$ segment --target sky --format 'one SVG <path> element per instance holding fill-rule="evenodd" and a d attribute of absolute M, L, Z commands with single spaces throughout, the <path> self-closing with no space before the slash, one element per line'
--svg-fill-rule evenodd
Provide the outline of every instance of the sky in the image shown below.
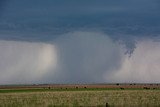
<path fill-rule="evenodd" d="M 77 83 L 115 83 L 119 82 L 126 83 L 160 83 L 160 70 L 159 68 L 160 62 L 160 1 L 158 0 L 78 0 L 25 0 L 0 0 L 0 84 L 32 84 L 36 83 L 40 84 L 49 83 L 64 83 L 68 84 Z"/>

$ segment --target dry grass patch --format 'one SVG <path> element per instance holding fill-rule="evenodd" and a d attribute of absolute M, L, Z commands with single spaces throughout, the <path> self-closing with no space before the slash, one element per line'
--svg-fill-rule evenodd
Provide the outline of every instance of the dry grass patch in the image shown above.
<path fill-rule="evenodd" d="M 53 92 L 30 92 L 24 93 L 26 92 L 18 93 L 0 93 L 0 107 L 36 107 L 34 106 L 40 107 L 44 107 L 63 106 L 105 106 L 106 102 L 107 103 L 111 106 L 118 106 L 116 107 L 122 106 L 120 107 L 138 106 L 145 107 L 147 106 L 149 107 L 158 106 L 156 107 L 160 106 L 160 91 L 158 90 L 109 90 L 103 91 L 105 90 L 101 91 L 63 91 L 57 92 L 59 91 Z"/>

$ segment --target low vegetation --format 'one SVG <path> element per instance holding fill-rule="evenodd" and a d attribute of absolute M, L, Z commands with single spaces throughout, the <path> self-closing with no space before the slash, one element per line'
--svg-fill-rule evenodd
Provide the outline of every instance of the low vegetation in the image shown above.
<path fill-rule="evenodd" d="M 64 106 L 71 106 L 75 107 L 80 106 L 100 106 L 129 107 L 155 107 L 153 106 L 159 107 L 160 105 L 160 90 L 156 90 L 150 89 L 151 90 L 141 89 L 132 89 L 134 90 L 128 89 L 85 89 L 87 88 L 80 89 L 74 88 L 76 89 L 16 89 L 18 90 L 2 89 L 0 91 L 0 107 L 36 107 L 45 107 Z"/>

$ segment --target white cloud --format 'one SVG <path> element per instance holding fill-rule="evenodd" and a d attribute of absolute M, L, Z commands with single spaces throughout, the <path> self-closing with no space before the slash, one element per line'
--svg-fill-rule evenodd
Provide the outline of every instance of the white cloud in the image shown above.
<path fill-rule="evenodd" d="M 47 44 L 41 43 L 22 42 L 14 41 L 2 41 L 1 39 L 0 44 L 0 84 L 25 83 L 30 83 L 38 81 L 39 82 L 42 77 L 48 72 L 51 70 L 54 71 L 55 68 L 57 63 L 57 58 L 56 49 L 54 45 Z"/>
<path fill-rule="evenodd" d="M 160 43 L 158 42 L 154 42 L 151 40 L 142 40 L 144 41 L 140 41 L 137 43 L 137 47 L 130 58 L 128 57 L 123 56 L 124 62 L 123 60 L 121 68 L 116 72 L 116 73 L 112 75 L 113 80 L 123 82 L 142 82 L 148 83 L 152 82 L 152 83 L 156 82 L 160 82 L 160 77 L 159 79 L 160 73 L 160 68 L 159 70 L 160 64 Z"/>

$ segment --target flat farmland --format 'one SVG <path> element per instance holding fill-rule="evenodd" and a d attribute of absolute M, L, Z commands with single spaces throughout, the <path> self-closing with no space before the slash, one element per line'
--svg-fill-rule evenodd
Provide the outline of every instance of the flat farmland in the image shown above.
<path fill-rule="evenodd" d="M 64 106 L 68 107 L 89 106 L 102 106 L 127 107 L 159 107 L 160 105 L 160 89 L 159 84 L 100 84 L 94 85 L 96 84 L 90 85 L 20 85 L 4 86 L 0 86 L 0 107 L 45 107 Z"/>

